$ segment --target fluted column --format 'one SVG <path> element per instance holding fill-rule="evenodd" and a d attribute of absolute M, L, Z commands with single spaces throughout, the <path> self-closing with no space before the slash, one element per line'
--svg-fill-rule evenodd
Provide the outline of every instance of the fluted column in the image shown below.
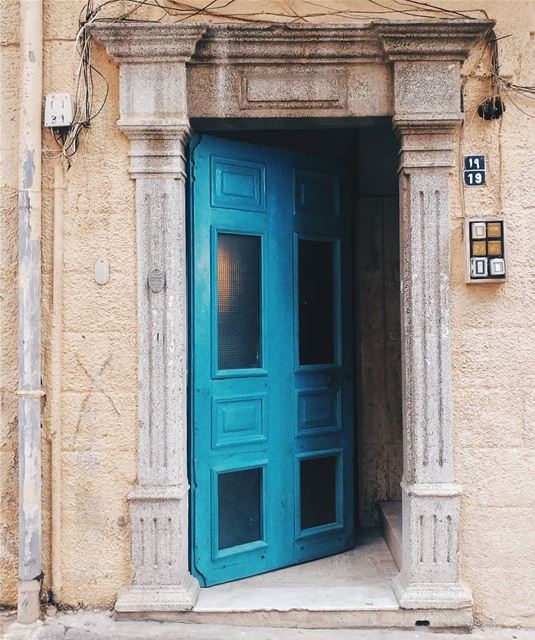
<path fill-rule="evenodd" d="M 130 124 L 121 125 L 131 140 L 130 169 L 136 184 L 138 275 L 138 354 L 139 382 L 138 411 L 139 430 L 137 486 L 129 496 L 131 525 L 133 578 L 132 586 L 116 603 L 117 612 L 138 611 L 188 610 L 194 605 L 199 586 L 188 570 L 188 495 L 187 460 L 187 302 L 185 208 L 185 148 L 190 130 L 185 122 L 162 127 L 154 124 L 140 128 Z"/>
<path fill-rule="evenodd" d="M 139 427 L 137 484 L 128 497 L 130 506 L 131 558 L 133 573 L 131 584 L 118 598 L 115 608 L 118 613 L 138 613 L 188 611 L 194 606 L 199 590 L 198 582 L 189 572 L 187 445 L 187 366 L 188 360 L 186 238 L 186 147 L 190 133 L 187 110 L 186 65 L 203 30 L 196 24 L 175 38 L 149 30 L 140 34 L 134 30 L 119 34 L 103 25 L 97 33 L 106 42 L 108 50 L 120 63 L 120 118 L 118 125 L 130 140 L 130 176 L 135 182 L 138 276 L 138 421 Z"/>
<path fill-rule="evenodd" d="M 459 68 L 457 63 L 415 63 L 397 62 L 395 66 L 396 112 L 394 123 L 401 140 L 400 169 L 401 312 L 402 326 L 402 372 L 404 439 L 404 468 L 402 486 L 403 516 L 403 551 L 401 572 L 394 582 L 395 591 L 401 606 L 407 608 L 459 608 L 469 606 L 472 598 L 459 581 L 459 522 L 461 487 L 454 482 L 452 427 L 450 345 L 448 300 L 449 284 L 449 182 L 453 167 L 454 133 L 460 122 L 459 97 Z M 429 109 L 429 95 L 437 105 L 437 110 Z"/>

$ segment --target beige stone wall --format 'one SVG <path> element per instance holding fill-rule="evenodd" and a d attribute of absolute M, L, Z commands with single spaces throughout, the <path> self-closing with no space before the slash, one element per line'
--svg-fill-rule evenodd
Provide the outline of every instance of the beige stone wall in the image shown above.
<path fill-rule="evenodd" d="M 454 413 L 457 479 L 464 487 L 461 517 L 462 574 L 473 590 L 478 620 L 503 624 L 535 625 L 535 329 L 535 101 L 511 96 L 524 113 L 507 100 L 506 116 L 499 121 L 485 122 L 473 113 L 488 89 L 488 83 L 477 77 L 466 81 L 466 114 L 460 155 L 482 151 L 488 159 L 488 184 L 485 188 L 465 189 L 464 207 L 458 193 L 452 209 L 451 230 L 451 298 Z M 502 285 L 465 285 L 463 279 L 463 213 L 468 216 L 490 216 L 503 213 L 508 234 L 507 252 L 508 282 Z M 500 41 L 501 73 L 516 84 L 535 85 L 535 3 L 484 3 L 490 15 L 497 19 L 497 36 L 510 36 Z M 480 57 L 476 52 L 464 67 L 467 72 L 474 68 Z"/>
<path fill-rule="evenodd" d="M 451 220 L 453 362 L 457 477 L 465 489 L 462 507 L 462 573 L 474 592 L 476 617 L 485 623 L 535 625 L 535 545 L 535 274 L 534 240 L 535 122 L 508 101 L 506 116 L 499 122 L 484 123 L 473 111 L 489 87 L 481 75 L 488 67 L 477 66 L 482 54 L 476 51 L 466 65 L 466 118 L 458 155 L 471 152 L 486 153 L 489 165 L 488 186 L 455 194 Z M 61 580 L 60 598 L 66 605 L 111 606 L 119 590 L 130 576 L 126 496 L 136 476 L 136 269 L 133 188 L 127 174 L 127 142 L 114 124 L 118 116 L 118 75 L 116 66 L 96 47 L 94 62 L 110 82 L 110 95 L 105 108 L 88 133 L 66 178 L 63 337 Z M 16 313 L 18 20 L 17 1 L 3 0 L 0 9 L 1 94 L 0 335 L 0 603 L 14 604 L 16 594 L 17 528 Z M 482 6 L 498 23 L 498 36 L 512 35 L 500 41 L 502 73 L 517 83 L 535 84 L 535 2 L 473 1 L 441 3 L 463 9 Z M 509 234 L 508 253 L 509 282 L 501 285 L 465 286 L 462 215 L 494 215 L 502 210 Z M 73 41 L 81 0 L 45 0 L 44 92 L 74 91 Z M 46 389 L 50 338 L 53 163 L 57 147 L 47 133 L 43 145 L 43 317 L 44 377 Z M 50 484 L 49 417 L 44 409 L 44 531 L 45 585 L 50 583 Z M 289 13 L 288 9 L 316 11 L 302 1 L 239 0 L 232 7 L 236 13 L 258 9 Z M 94 262 L 102 256 L 111 261 L 111 280 L 101 287 L 94 282 Z M 372 11 L 379 9 L 364 0 L 323 0 L 332 9 L 365 7 Z M 535 102 L 513 97 L 521 108 L 535 115 Z M 333 21 L 347 19 L 340 15 L 316 18 Z M 102 96 L 102 85 L 97 85 L 96 101 Z"/>

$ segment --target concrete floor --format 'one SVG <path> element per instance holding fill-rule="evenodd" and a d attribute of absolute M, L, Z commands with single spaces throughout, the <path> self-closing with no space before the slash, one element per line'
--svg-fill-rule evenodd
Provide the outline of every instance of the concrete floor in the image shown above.
<path fill-rule="evenodd" d="M 295 610 L 316 611 L 332 611 L 376 609 L 399 609 L 391 584 L 392 578 L 397 574 L 397 568 L 380 532 L 369 532 L 353 550 L 323 559 L 201 590 L 194 612 L 230 612 L 268 610 L 285 611 Z"/>
<path fill-rule="evenodd" d="M 434 628 L 467 628 L 473 624 L 470 609 L 425 611 L 400 609 L 392 588 L 392 578 L 399 572 L 384 539 L 379 531 L 370 530 L 360 536 L 355 549 L 338 555 L 234 582 L 203 589 L 193 610 L 187 613 L 158 615 L 158 619 L 195 623 L 259 627 L 309 628 L 313 629 L 330 628 L 342 629 L 395 627 L 413 629 L 417 623 Z"/>

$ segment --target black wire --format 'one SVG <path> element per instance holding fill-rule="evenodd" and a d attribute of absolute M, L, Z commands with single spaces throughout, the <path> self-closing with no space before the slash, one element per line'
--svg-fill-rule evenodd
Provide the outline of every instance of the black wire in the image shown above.
<path fill-rule="evenodd" d="M 120 3 L 124 5 L 124 0 L 105 0 L 96 6 L 93 0 L 88 0 L 79 13 L 79 30 L 80 69 L 76 82 L 74 119 L 68 133 L 62 137 L 61 147 L 66 158 L 72 157 L 77 151 L 81 132 L 90 126 L 92 122 L 103 110 L 108 100 L 110 87 L 108 80 L 92 63 L 92 34 L 86 29 L 89 23 L 104 21 L 137 21 L 133 16 L 142 6 L 159 8 L 163 13 L 157 20 L 144 20 L 144 22 L 160 23 L 166 15 L 178 22 L 188 20 L 202 14 L 218 17 L 230 17 L 241 22 L 258 23 L 270 23 L 270 20 L 258 17 L 268 15 L 288 18 L 290 22 L 305 21 L 309 18 L 337 15 L 346 18 L 354 19 L 358 16 L 364 17 L 396 13 L 418 18 L 439 19 L 444 16 L 454 16 L 458 19 L 477 19 L 463 11 L 448 9 L 420 0 L 391 0 L 395 5 L 384 4 L 390 0 L 367 0 L 379 10 L 360 10 L 346 9 L 334 10 L 329 6 L 313 0 L 302 0 L 306 4 L 329 10 L 322 13 L 306 13 L 301 15 L 292 9 L 293 14 L 277 13 L 236 13 L 231 16 L 220 11 L 234 4 L 236 0 L 227 0 L 223 5 L 215 6 L 219 0 L 209 0 L 200 7 L 195 7 L 188 2 L 180 2 L 176 0 L 168 0 L 173 6 L 163 3 L 167 0 L 126 0 L 126 4 L 134 5 L 119 16 L 107 17 L 103 15 L 105 8 Z M 519 94 L 535 100 L 535 86 L 517 85 L 502 78 L 499 73 L 499 54 L 498 41 L 509 36 L 497 37 L 493 29 L 487 36 L 481 60 L 490 46 L 491 83 L 497 96 L 501 87 L 505 91 L 509 99 L 519 108 L 510 97 L 509 91 Z M 94 111 L 95 85 L 94 75 L 105 82 L 104 96 L 98 108 Z M 480 12 L 488 19 L 488 14 L 482 9 L 466 10 L 471 13 Z M 55 141 L 59 145 L 56 134 L 54 134 Z"/>

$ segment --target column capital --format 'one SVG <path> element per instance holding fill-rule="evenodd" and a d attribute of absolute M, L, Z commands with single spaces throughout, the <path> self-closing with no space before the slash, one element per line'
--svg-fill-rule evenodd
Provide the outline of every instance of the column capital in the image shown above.
<path fill-rule="evenodd" d="M 417 114 L 413 115 L 396 115 L 393 119 L 394 128 L 400 139 L 400 156 L 399 170 L 405 173 L 421 170 L 429 171 L 434 170 L 452 172 L 454 165 L 455 134 L 462 121 L 462 117 L 431 118 L 424 114 Z"/>
<path fill-rule="evenodd" d="M 117 123 L 121 129 L 130 140 L 130 148 L 129 152 L 130 164 L 129 169 L 131 176 L 135 178 L 162 177 L 180 177 L 185 180 L 186 175 L 185 162 L 185 149 L 191 134 L 191 129 L 187 120 L 159 120 L 122 119 Z"/>
<path fill-rule="evenodd" d="M 399 60 L 394 62 L 394 127 L 401 140 L 400 171 L 407 173 L 416 170 L 452 170 L 454 163 L 454 133 L 462 121 L 461 105 L 460 64 L 455 60 Z"/>
<path fill-rule="evenodd" d="M 411 135 L 429 136 L 444 135 L 446 134 L 453 135 L 460 126 L 463 120 L 461 116 L 453 113 L 446 117 L 442 115 L 439 117 L 432 117 L 428 114 L 396 114 L 393 118 L 393 123 L 394 129 L 400 138 Z"/>

